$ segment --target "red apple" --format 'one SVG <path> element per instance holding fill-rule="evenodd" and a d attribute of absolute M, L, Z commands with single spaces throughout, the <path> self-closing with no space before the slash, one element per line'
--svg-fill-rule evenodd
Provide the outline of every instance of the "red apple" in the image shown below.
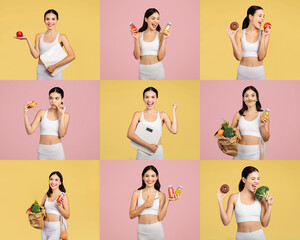
<path fill-rule="evenodd" d="M 23 37 L 23 33 L 20 31 L 19 30 L 16 34 L 17 37 Z"/>
<path fill-rule="evenodd" d="M 268 22 L 264 24 L 264 29 L 268 28 L 271 29 L 272 28 L 270 23 Z"/>

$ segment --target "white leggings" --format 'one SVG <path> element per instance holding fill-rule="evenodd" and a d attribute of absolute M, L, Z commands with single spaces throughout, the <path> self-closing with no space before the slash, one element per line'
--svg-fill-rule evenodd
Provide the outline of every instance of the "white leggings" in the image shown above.
<path fill-rule="evenodd" d="M 260 150 L 259 145 L 246 145 L 238 144 L 238 155 L 233 157 L 233 160 L 260 160 Z"/>
<path fill-rule="evenodd" d="M 163 148 L 162 145 L 159 145 L 156 151 L 153 155 L 150 155 L 146 153 L 145 152 L 138 149 L 137 152 L 136 160 L 164 160 Z"/>
<path fill-rule="evenodd" d="M 264 67 L 263 65 L 255 67 L 250 67 L 242 65 L 239 65 L 237 72 L 237 80 L 265 80 L 265 72 Z"/>
<path fill-rule="evenodd" d="M 163 227 L 161 222 L 160 221 L 152 224 L 138 224 L 137 231 L 137 240 L 165 240 L 164 232 Z"/>
<path fill-rule="evenodd" d="M 60 240 L 60 223 L 59 221 L 55 222 L 47 222 L 46 220 L 44 229 L 42 229 L 41 234 L 41 239 L 44 240 Z"/>
<path fill-rule="evenodd" d="M 236 240 L 266 240 L 265 235 L 263 229 L 259 229 L 259 230 L 252 232 L 237 232 L 236 236 Z"/>
<path fill-rule="evenodd" d="M 165 73 L 164 68 L 162 62 L 159 62 L 154 64 L 148 65 L 139 64 L 139 80 L 165 80 Z"/>
<path fill-rule="evenodd" d="M 65 157 L 63 148 L 62 143 L 56 143 L 58 144 L 49 145 L 39 144 L 38 149 L 38 160 L 65 160 Z"/>
<path fill-rule="evenodd" d="M 56 75 L 54 77 L 51 75 L 49 73 L 46 69 L 46 67 L 44 65 L 38 64 L 37 69 L 37 80 L 63 80 L 62 72 L 60 72 Z"/>

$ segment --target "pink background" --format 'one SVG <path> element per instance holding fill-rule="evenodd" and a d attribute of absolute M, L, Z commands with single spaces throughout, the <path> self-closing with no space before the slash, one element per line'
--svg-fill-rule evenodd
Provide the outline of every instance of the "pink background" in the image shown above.
<path fill-rule="evenodd" d="M 100 119 L 99 114 L 100 106 L 100 96 L 99 81 L 0 81 L 0 87 L 1 91 L 0 98 L 1 106 L 0 117 L 1 121 L 0 128 L 1 132 L 0 141 L 1 150 L 0 151 L 0 159 L 13 160 L 32 160 L 37 159 L 37 150 L 40 131 L 39 126 L 32 135 L 27 135 L 24 124 L 24 106 L 27 101 L 35 100 L 39 106 L 28 111 L 28 116 L 30 123 L 32 122 L 38 110 L 50 108 L 48 93 L 50 89 L 57 86 L 62 88 L 65 94 L 64 105 L 67 107 L 66 112 L 70 114 L 70 120 L 67 133 L 62 139 L 66 159 L 73 159 L 71 160 L 84 159 L 94 160 L 100 158 L 99 150 L 100 144 Z"/>
<path fill-rule="evenodd" d="M 200 161 L 123 161 L 115 161 L 103 160 L 100 164 L 100 181 L 101 185 L 100 194 L 100 222 L 101 224 L 100 239 L 137 239 L 136 233 L 138 221 L 138 217 L 133 219 L 129 219 L 129 211 L 132 193 L 141 186 L 141 174 L 144 168 L 148 165 L 154 165 L 157 169 L 159 173 L 159 178 L 161 185 L 161 191 L 167 195 L 168 185 L 173 185 L 176 191 L 177 185 L 183 185 L 183 190 L 180 199 L 174 202 L 170 202 L 166 216 L 162 222 L 166 239 L 200 239 L 200 220 L 199 216 L 200 212 Z"/>
<path fill-rule="evenodd" d="M 270 137 L 266 147 L 266 158 L 269 160 L 293 160 L 300 159 L 299 148 L 299 121 L 300 117 L 299 104 L 299 99 L 300 81 L 201 81 L 200 88 L 200 159 L 205 160 L 216 159 L 214 160 L 225 159 L 233 159 L 220 151 L 217 145 L 217 140 L 214 135 L 225 118 L 231 125 L 234 114 L 240 110 L 242 106 L 242 92 L 245 87 L 252 85 L 258 90 L 261 104 L 263 110 L 270 108 Z"/>
<path fill-rule="evenodd" d="M 191 80 L 200 79 L 200 74 L 199 70 L 200 64 L 200 18 L 199 14 L 200 8 L 200 0 L 189 0 L 185 1 L 175 0 L 164 0 L 142 1 L 130 0 L 126 1 L 118 0 L 102 0 L 100 4 L 100 46 L 101 50 L 100 57 L 100 73 L 101 79 L 108 80 L 138 79 L 138 71 L 139 61 L 133 57 L 133 52 L 134 40 L 130 33 L 129 22 L 133 22 L 138 29 L 142 26 L 145 12 L 148 8 L 156 8 L 160 13 L 160 25 L 163 30 L 168 22 L 172 22 L 171 35 L 166 44 L 166 55 L 163 60 L 166 75 L 166 79 L 178 80 L 187 79 Z"/>

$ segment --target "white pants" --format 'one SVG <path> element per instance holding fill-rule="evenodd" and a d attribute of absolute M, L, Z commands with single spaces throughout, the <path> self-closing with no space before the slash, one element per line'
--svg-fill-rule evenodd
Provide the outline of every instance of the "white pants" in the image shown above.
<path fill-rule="evenodd" d="M 237 72 L 237 80 L 265 80 L 265 72 L 264 67 L 263 65 L 255 67 L 248 67 L 243 65 L 239 65 Z"/>
<path fill-rule="evenodd" d="M 165 73 L 164 68 L 162 62 L 159 62 L 154 64 L 148 65 L 139 64 L 139 80 L 165 80 Z"/>
<path fill-rule="evenodd" d="M 233 157 L 233 160 L 260 160 L 260 150 L 259 145 L 246 145 L 238 144 L 238 155 Z"/>
<path fill-rule="evenodd" d="M 165 240 L 164 232 L 163 227 L 161 222 L 160 221 L 152 224 L 138 224 L 137 231 L 137 240 Z"/>
<path fill-rule="evenodd" d="M 59 221 L 55 222 L 47 222 L 46 220 L 44 229 L 43 230 L 42 228 L 41 235 L 42 240 L 60 240 L 60 223 Z"/>
<path fill-rule="evenodd" d="M 45 66 L 40 64 L 38 64 L 37 69 L 37 80 L 63 80 L 62 72 L 60 72 L 55 76 L 54 77 L 50 75 L 48 71 L 47 71 Z"/>
<path fill-rule="evenodd" d="M 62 143 L 56 143 L 58 144 L 49 145 L 39 144 L 38 149 L 38 160 L 65 160 L 65 157 L 63 148 Z"/>
<path fill-rule="evenodd" d="M 162 145 L 159 145 L 156 151 L 153 155 L 149 155 L 149 154 L 142 151 L 138 149 L 137 150 L 136 160 L 164 160 L 163 148 Z"/>
<path fill-rule="evenodd" d="M 236 236 L 236 240 L 266 240 L 265 235 L 263 229 L 259 229 L 259 230 L 252 232 L 237 232 Z"/>

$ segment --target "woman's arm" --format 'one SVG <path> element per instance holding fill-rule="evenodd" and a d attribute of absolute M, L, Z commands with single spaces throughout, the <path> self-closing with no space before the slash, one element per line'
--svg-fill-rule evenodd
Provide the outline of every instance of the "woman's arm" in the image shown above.
<path fill-rule="evenodd" d="M 19 37 L 13 37 L 20 40 L 26 40 L 31 54 L 35 59 L 39 58 L 40 53 L 39 48 L 39 42 L 42 35 L 42 33 L 40 33 L 36 35 L 35 40 L 35 46 L 33 46 L 30 40 L 27 36 Z"/>
<path fill-rule="evenodd" d="M 68 195 L 64 195 L 62 199 L 62 203 L 57 203 L 57 205 L 58 209 L 61 214 L 65 219 L 69 219 L 70 215 L 69 200 L 67 196 Z"/>
<path fill-rule="evenodd" d="M 133 54 L 135 58 L 136 59 L 138 60 L 139 59 L 141 54 L 140 47 L 140 41 L 141 33 L 139 32 L 134 32 L 132 29 L 131 32 L 132 37 L 133 35 L 134 41 L 134 47 Z"/>
<path fill-rule="evenodd" d="M 147 148 L 151 151 L 154 152 L 156 152 L 158 145 L 156 144 L 150 144 L 144 141 L 135 134 L 135 130 L 139 121 L 139 120 L 141 116 L 141 112 L 136 112 L 133 117 L 127 133 L 127 137 L 134 142 L 135 142 Z"/>
<path fill-rule="evenodd" d="M 46 193 L 43 197 L 43 198 L 41 202 L 40 206 L 44 206 L 47 196 L 47 195 Z"/>
<path fill-rule="evenodd" d="M 35 118 L 32 123 L 33 124 L 30 124 L 28 119 L 29 103 L 31 103 L 32 102 L 27 102 L 24 107 L 24 118 L 25 128 L 28 135 L 31 135 L 36 129 L 43 116 L 45 112 L 45 110 L 39 110 L 35 117 Z"/>
<path fill-rule="evenodd" d="M 56 105 L 57 108 L 59 112 L 60 117 L 59 128 L 59 135 L 60 137 L 64 137 L 66 134 L 70 118 L 70 115 L 67 113 L 65 113 L 66 108 L 67 107 L 63 105 L 61 106 Z"/>
<path fill-rule="evenodd" d="M 273 197 L 268 195 L 268 202 L 267 202 L 264 197 L 260 202 L 261 204 L 261 223 L 263 227 L 267 227 L 270 221 L 272 207 L 274 199 Z"/>
<path fill-rule="evenodd" d="M 239 119 L 240 119 L 241 116 L 238 111 L 234 116 L 232 122 L 231 127 L 233 128 L 237 128 Z"/>
<path fill-rule="evenodd" d="M 270 136 L 270 121 L 269 117 L 265 117 L 267 118 L 263 118 L 260 122 L 260 129 L 262 137 L 265 143 L 266 142 L 269 140 Z"/>
<path fill-rule="evenodd" d="M 164 112 L 161 113 L 163 121 L 164 121 L 168 129 L 171 133 L 176 134 L 178 130 L 177 120 L 176 115 L 177 104 L 174 103 L 173 106 L 172 111 L 172 115 L 173 121 L 171 121 L 168 115 Z"/>
<path fill-rule="evenodd" d="M 233 50 L 233 54 L 235 58 L 239 61 L 243 60 L 242 59 L 243 52 L 241 42 L 242 37 L 243 33 L 243 31 L 241 30 L 233 31 L 229 28 L 231 27 L 229 25 L 226 30 L 228 35 L 230 38 L 232 44 Z"/>
<path fill-rule="evenodd" d="M 169 204 L 170 201 L 174 201 L 180 199 L 176 196 L 178 195 L 174 195 L 174 198 L 171 199 L 169 198 L 166 199 L 166 198 L 165 194 L 160 192 L 159 194 L 161 195 L 160 203 L 159 207 L 160 206 L 158 214 L 158 220 L 161 221 L 163 220 L 167 213 L 167 211 Z"/>
<path fill-rule="evenodd" d="M 269 42 L 270 35 L 270 31 L 271 31 L 268 27 L 266 30 L 262 31 L 261 41 L 260 44 L 258 54 L 258 58 L 261 62 L 266 56 Z"/>
<path fill-rule="evenodd" d="M 158 59 L 159 61 L 163 60 L 164 57 L 166 53 L 166 41 L 169 36 L 170 36 L 170 32 L 171 31 L 168 30 L 164 31 L 164 32 L 160 34 L 160 44 L 158 54 Z"/>
<path fill-rule="evenodd" d="M 223 201 L 225 197 L 228 193 L 227 194 L 223 194 L 221 191 L 221 187 L 218 189 L 217 196 L 220 212 L 220 216 L 223 224 L 226 226 L 229 224 L 232 218 L 234 206 L 237 199 L 237 194 L 233 194 L 229 197 L 227 205 L 227 209 L 225 212 Z"/>

